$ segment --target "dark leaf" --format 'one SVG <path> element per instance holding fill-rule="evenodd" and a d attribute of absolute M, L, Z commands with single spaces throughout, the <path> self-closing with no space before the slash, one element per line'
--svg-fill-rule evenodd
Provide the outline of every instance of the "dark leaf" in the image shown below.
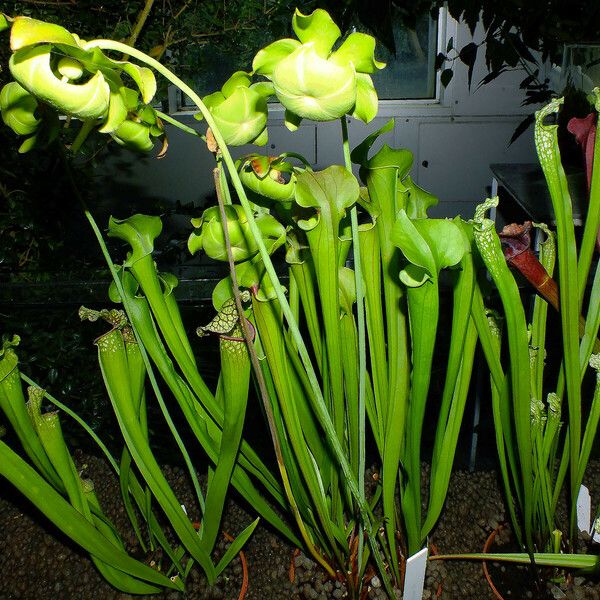
<path fill-rule="evenodd" d="M 449 37 L 451 38 L 448 40 L 446 51 L 448 54 L 453 48 L 453 37 Z"/>
<path fill-rule="evenodd" d="M 544 85 L 536 86 L 531 89 L 526 91 L 526 96 L 533 99 L 535 101 L 541 102 L 545 102 L 550 99 L 551 92 L 548 87 Z"/>
<path fill-rule="evenodd" d="M 474 63 L 477 55 L 477 51 L 478 47 L 474 42 L 470 42 L 470 43 L 466 45 L 460 50 L 459 55 L 460 60 L 466 65 L 468 66 Z"/>
<path fill-rule="evenodd" d="M 504 60 L 508 65 L 512 67 L 516 67 L 519 62 L 519 54 L 513 44 L 508 40 L 503 46 L 503 56 Z"/>
<path fill-rule="evenodd" d="M 463 18 L 468 26 L 472 37 L 474 35 L 476 27 L 479 21 L 480 8 L 482 8 L 478 2 L 473 2 L 470 6 L 466 7 L 464 13 Z"/>
<path fill-rule="evenodd" d="M 446 55 L 441 52 L 437 54 L 435 61 L 435 69 L 438 70 L 441 68 L 444 63 L 446 59 Z"/>
<path fill-rule="evenodd" d="M 477 44 L 471 42 L 465 46 L 460 50 L 459 57 L 462 62 L 468 66 L 468 83 L 469 89 L 471 85 L 474 66 L 477 56 L 477 52 L 478 48 Z"/>
<path fill-rule="evenodd" d="M 552 97 L 552 91 L 546 88 L 539 91 L 530 92 L 532 91 L 526 92 L 527 98 L 522 102 L 522 106 L 525 106 L 537 104 L 544 104 L 548 102 Z"/>
<path fill-rule="evenodd" d="M 447 7 L 448 5 L 448 10 L 450 14 L 456 21 L 460 21 L 462 14 L 464 10 L 463 2 L 460 0 L 448 0 Z"/>
<path fill-rule="evenodd" d="M 510 146 L 514 142 L 534 123 L 535 118 L 533 114 L 530 114 L 519 124 L 513 133 L 508 145 Z"/>
<path fill-rule="evenodd" d="M 545 52 L 550 49 L 545 44 L 549 44 L 551 48 L 556 48 L 556 44 L 545 39 L 541 36 L 539 27 L 527 27 L 524 23 L 521 30 L 521 36 L 524 43 L 527 47 L 533 50 L 539 50 L 543 48 Z M 558 44 L 561 48 L 560 52 L 562 53 L 562 44 Z"/>
<path fill-rule="evenodd" d="M 488 68 L 493 71 L 499 71 L 504 66 L 503 49 L 502 44 L 494 38 L 487 39 L 486 48 L 486 61 Z"/>
<path fill-rule="evenodd" d="M 536 62 L 530 50 L 517 33 L 511 32 L 508 35 L 514 46 L 519 55 L 524 59 L 532 63 Z"/>
<path fill-rule="evenodd" d="M 507 69 L 503 68 L 497 71 L 492 71 L 490 72 L 479 82 L 478 87 L 488 84 L 494 80 L 501 74 L 505 72 L 506 70 Z"/>
<path fill-rule="evenodd" d="M 536 78 L 538 73 L 537 69 L 534 73 L 524 78 L 520 84 L 520 89 L 525 89 L 529 88 L 529 87 Z"/>
<path fill-rule="evenodd" d="M 494 11 L 488 8 L 484 7 L 481 13 L 481 19 L 483 27 L 486 31 L 490 30 L 495 18 L 495 14 Z"/>
<path fill-rule="evenodd" d="M 448 68 L 441 72 L 441 83 L 444 88 L 447 87 L 451 80 L 453 76 L 453 70 Z"/>

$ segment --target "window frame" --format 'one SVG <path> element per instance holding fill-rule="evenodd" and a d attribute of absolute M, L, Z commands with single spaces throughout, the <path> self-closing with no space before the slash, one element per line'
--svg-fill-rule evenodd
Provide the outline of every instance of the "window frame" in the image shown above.
<path fill-rule="evenodd" d="M 436 113 L 441 109 L 448 109 L 450 105 L 453 85 L 452 80 L 446 88 L 441 86 L 441 68 L 435 72 L 434 91 L 433 98 L 411 99 L 380 99 L 378 117 L 388 117 L 420 114 L 422 115 L 432 109 Z M 437 27 L 436 55 L 445 49 L 450 38 L 457 35 L 457 22 L 450 17 L 446 7 L 439 8 Z M 180 104 L 181 92 L 174 86 L 169 86 L 168 93 L 168 113 L 173 116 L 188 116 L 198 112 L 192 108 Z M 269 119 L 274 123 L 284 122 L 285 108 L 278 102 L 271 102 L 269 106 Z"/>

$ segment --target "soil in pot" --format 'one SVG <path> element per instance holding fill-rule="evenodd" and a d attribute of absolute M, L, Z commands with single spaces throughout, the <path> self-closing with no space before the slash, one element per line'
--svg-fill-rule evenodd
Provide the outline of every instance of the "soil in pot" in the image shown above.
<path fill-rule="evenodd" d="M 600 599 L 600 588 L 598 584 L 583 577 L 565 573 L 559 569 L 540 567 L 533 568 L 529 565 L 522 565 L 492 561 L 485 562 L 488 582 L 498 599 L 525 598 L 533 600 L 557 600 L 569 598 L 578 599 Z M 486 543 L 484 550 L 491 553 L 503 553 L 520 552 L 511 530 L 508 526 L 501 525 L 492 532 Z M 590 535 L 580 535 L 579 544 L 579 551 L 588 553 L 598 551 L 590 542 Z"/>
<path fill-rule="evenodd" d="M 41 517 L 39 513 L 3 482 L 0 489 L 0 600 L 128 600 L 132 598 L 116 591 L 103 580 L 88 558 Z M 248 578 L 247 600 L 328 600 L 347 597 L 343 584 L 326 578 L 322 571 L 265 527 L 259 526 L 244 549 Z M 491 471 L 470 473 L 458 471 L 452 477 L 445 511 L 430 540 L 431 546 L 443 554 L 481 550 L 490 532 L 504 519 L 504 508 L 495 473 Z M 428 565 L 424 597 L 429 600 L 493 600 L 493 595 L 483 576 L 481 563 L 457 561 L 434 561 Z M 75 456 L 79 468 L 86 468 L 88 476 L 92 478 L 101 503 L 119 530 L 130 552 L 138 553 L 137 543 L 129 527 L 118 489 L 118 483 L 104 460 L 78 451 Z M 186 594 L 167 592 L 153 597 L 168 600 L 238 600 L 242 585 L 244 568 L 238 556 L 211 589 L 201 573 L 194 568 L 188 578 Z M 228 506 L 222 528 L 232 535 L 237 535 L 253 518 L 242 502 L 231 501 Z M 163 469 L 181 502 L 193 507 L 193 495 L 185 472 L 178 467 L 167 467 Z M 600 600 L 600 584 L 579 580 L 576 586 L 564 590 L 565 598 L 576 600 L 591 599 Z M 386 599 L 379 578 L 375 577 L 369 583 L 368 599 Z M 589 485 L 593 498 L 600 498 L 600 467 L 597 463 L 590 471 L 595 478 Z M 508 595 L 505 599 L 534 598 L 521 588 Z M 294 565 L 294 582 L 289 578 L 292 561 Z M 219 551 L 223 552 L 227 542 L 223 537 Z M 199 518 L 191 508 L 190 519 Z"/>

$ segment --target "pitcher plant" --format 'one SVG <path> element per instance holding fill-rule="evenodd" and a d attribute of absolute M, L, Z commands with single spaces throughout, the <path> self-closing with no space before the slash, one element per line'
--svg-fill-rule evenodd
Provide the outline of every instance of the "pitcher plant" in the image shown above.
<path fill-rule="evenodd" d="M 444 505 L 470 383 L 478 337 L 491 368 L 497 432 L 505 483 L 518 499 L 510 514 L 524 514 L 522 543 L 533 549 L 532 516 L 548 506 L 540 483 L 524 484 L 526 473 L 547 463 L 559 425 L 549 420 L 531 436 L 528 329 L 519 305 L 506 314 L 512 374 L 500 364 L 500 342 L 486 316 L 478 270 L 487 265 L 507 307 L 515 293 L 498 241 L 480 209 L 473 222 L 428 218 L 427 212 L 438 200 L 411 180 L 412 152 L 384 145 L 375 153 L 371 147 L 395 126 L 392 120 L 350 151 L 347 123 L 350 117 L 369 124 L 377 115 L 378 97 L 371 76 L 386 66 L 375 58 L 375 38 L 356 31 L 343 38 L 329 14 L 319 8 L 307 16 L 296 10 L 291 25 L 296 37 L 277 40 L 258 51 L 248 71 L 236 71 L 219 90 L 202 98 L 166 67 L 133 47 L 108 39 L 83 40 L 62 27 L 21 16 L 1 21 L 10 32 L 12 81 L 0 92 L 2 120 L 24 138 L 21 153 L 61 141 L 60 118 L 76 133 L 67 151 L 74 156 L 92 135 L 108 134 L 117 144 L 147 152 L 175 126 L 196 138 L 215 157 L 213 176 L 218 203 L 193 219 L 187 248 L 228 264 L 231 274 L 216 285 L 212 295 L 216 316 L 209 324 L 196 323 L 198 334 L 219 336 L 221 372 L 215 391 L 203 381 L 175 298 L 176 278 L 159 271 L 152 254 L 162 227 L 159 217 L 140 215 L 110 219 L 108 235 L 126 242 L 129 251 L 121 266 L 115 265 L 90 211 L 85 211 L 113 276 L 110 298 L 123 306 L 113 311 L 82 309 L 81 318 L 109 320 L 111 331 L 97 340 L 100 367 L 125 443 L 119 471 L 128 514 L 143 539 L 131 498 L 148 523 L 149 543 L 162 543 L 152 516 L 152 505 L 157 503 L 169 518 L 180 544 L 171 552 L 172 570 L 183 580 L 196 561 L 212 582 L 251 533 L 253 522 L 215 566 L 212 556 L 228 486 L 232 485 L 280 534 L 312 556 L 330 575 L 346 581 L 351 596 L 358 597 L 365 582 L 377 572 L 391 598 L 402 581 L 405 560 L 425 546 Z M 251 153 L 234 160 L 229 147 L 268 141 L 268 99 L 284 106 L 286 126 L 294 132 L 303 120 L 339 122 L 344 162 L 315 172 L 307 159 L 293 152 L 272 156 Z M 186 463 L 204 517 L 196 533 L 162 474 L 150 447 L 145 407 L 156 399 Z M 571 486 L 574 491 L 587 455 L 579 443 L 578 386 L 598 327 L 587 318 L 582 355 L 573 333 L 566 337 L 564 383 L 568 391 L 569 433 L 564 463 L 578 469 Z M 275 451 L 278 473 L 274 474 L 242 435 L 251 379 L 255 384 Z M 158 75 L 190 97 L 206 130 L 202 134 L 152 106 Z M 194 437 L 211 461 L 207 488 L 202 491 L 192 459 L 169 412 L 174 399 Z M 561 285 L 560 302 L 565 328 L 579 318 L 583 292 Z M 421 475 L 425 428 L 434 430 L 430 477 L 423 497 Z M 41 476 L 57 478 L 38 446 L 24 447 Z M 572 254 L 561 255 L 569 232 L 558 229 L 559 260 L 570 276 L 577 272 Z M 365 479 L 369 438 L 376 446 L 375 485 Z M 531 342 L 543 346 L 540 307 Z M 440 395 L 433 397 L 432 370 L 443 375 Z M 580 281 L 589 271 L 589 251 L 580 267 Z M 450 315 L 449 334 L 439 326 L 442 314 Z M 271 257 L 285 256 L 285 267 L 276 268 Z M 162 398 L 160 380 L 173 398 Z M 555 193 L 565 192 L 558 176 Z M 362 187 L 352 169 L 357 164 Z"/>

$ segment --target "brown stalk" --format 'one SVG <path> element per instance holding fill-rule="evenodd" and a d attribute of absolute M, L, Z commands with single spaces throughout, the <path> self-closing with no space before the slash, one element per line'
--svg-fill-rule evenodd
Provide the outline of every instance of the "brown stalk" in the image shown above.
<path fill-rule="evenodd" d="M 130 35 L 126 41 L 127 45 L 134 47 L 145 24 L 153 6 L 155 0 L 146 0 L 143 8 L 140 13 L 139 13 L 133 28 Z M 123 55 L 122 60 L 127 61 L 130 57 L 127 55 Z"/>

